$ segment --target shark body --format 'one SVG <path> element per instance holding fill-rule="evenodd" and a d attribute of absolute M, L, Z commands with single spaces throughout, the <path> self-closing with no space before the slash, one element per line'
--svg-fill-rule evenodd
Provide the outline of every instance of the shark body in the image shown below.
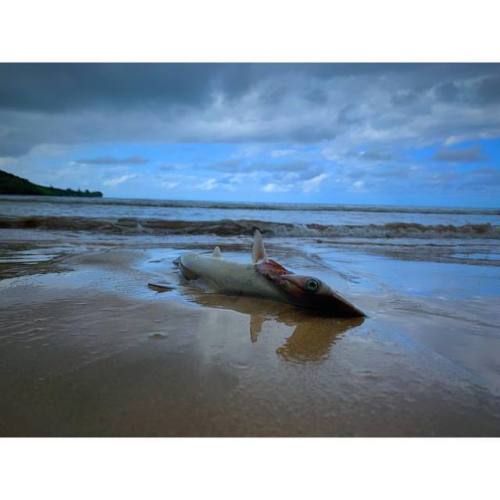
<path fill-rule="evenodd" d="M 179 267 L 184 277 L 188 279 L 194 279 L 201 278 L 206 285 L 215 292 L 231 295 L 246 295 L 266 298 L 276 300 L 283 300 L 281 291 L 271 282 L 256 270 L 255 264 L 242 264 L 217 257 L 189 253 L 180 257 L 179 262 Z"/>
<path fill-rule="evenodd" d="M 364 313 L 320 280 L 314 277 L 295 274 L 267 256 L 260 232 L 256 229 L 252 251 L 252 263 L 243 264 L 223 259 L 219 247 L 216 247 L 212 256 L 187 253 L 179 257 L 176 262 L 183 276 L 188 280 L 200 279 L 212 290 L 219 293 L 231 295 L 245 295 L 252 296 L 285 302 L 304 308 L 316 310 L 329 315 L 343 317 L 364 317 Z"/>

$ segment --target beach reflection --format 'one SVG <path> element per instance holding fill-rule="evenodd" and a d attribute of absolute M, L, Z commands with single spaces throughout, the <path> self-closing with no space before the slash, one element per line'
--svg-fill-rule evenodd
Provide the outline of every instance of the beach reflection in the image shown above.
<path fill-rule="evenodd" d="M 332 347 L 336 342 L 344 333 L 353 328 L 359 326 L 363 323 L 364 318 L 343 319 L 321 318 L 319 320 L 311 321 L 305 321 L 297 324 L 292 335 L 288 337 L 282 346 L 277 349 L 277 353 L 285 360 L 302 362 L 313 361 L 318 361 L 327 358 Z"/>
<path fill-rule="evenodd" d="M 249 336 L 252 343 L 257 342 L 265 328 L 265 322 L 277 322 L 294 328 L 293 332 L 277 350 L 278 355 L 284 360 L 299 362 L 320 361 L 327 358 L 331 349 L 339 338 L 349 330 L 361 325 L 365 318 L 344 319 L 321 316 L 316 313 L 299 309 L 287 304 L 249 297 L 229 296 L 213 293 L 208 293 L 197 290 L 189 290 L 189 297 L 200 305 L 220 309 L 228 309 L 249 316 Z"/>

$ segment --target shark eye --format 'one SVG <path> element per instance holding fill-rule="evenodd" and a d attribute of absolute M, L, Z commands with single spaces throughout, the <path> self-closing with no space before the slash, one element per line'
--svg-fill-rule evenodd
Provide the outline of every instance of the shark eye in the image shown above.
<path fill-rule="evenodd" d="M 310 279 L 308 279 L 305 284 L 305 289 L 310 292 L 314 293 L 317 292 L 320 287 L 320 283 L 319 280 L 312 278 Z"/>

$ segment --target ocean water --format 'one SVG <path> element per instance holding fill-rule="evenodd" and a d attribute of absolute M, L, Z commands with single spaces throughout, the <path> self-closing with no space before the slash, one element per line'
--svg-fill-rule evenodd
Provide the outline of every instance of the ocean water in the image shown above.
<path fill-rule="evenodd" d="M 425 207 L 353 206 L 338 205 L 200 202 L 106 198 L 102 199 L 87 198 L 8 197 L 3 195 L 0 199 L 0 227 L 9 228 L 23 227 L 68 230 L 87 230 L 101 232 L 159 234 L 217 234 L 229 236 L 251 234 L 256 226 L 269 236 L 317 236 L 375 238 L 444 238 L 467 239 L 471 238 L 500 239 L 500 209 L 435 208 Z"/>
<path fill-rule="evenodd" d="M 74 241 L 76 246 L 85 241 L 90 244 L 99 241 L 128 246 L 152 246 L 165 243 L 210 248 L 215 244 L 248 247 L 255 228 L 259 228 L 270 244 L 280 248 L 288 246 L 308 250 L 316 254 L 333 249 L 337 251 L 357 251 L 391 259 L 491 266 L 500 266 L 500 209 L 367 206 L 238 203 L 99 198 L 84 198 L 0 196 L 0 238 L 5 241 L 39 241 L 49 238 L 47 254 L 53 256 L 52 246 Z M 3 252 L 2 263 L 18 259 L 27 263 L 45 259 L 42 248 L 12 254 Z"/>
<path fill-rule="evenodd" d="M 216 202 L 106 198 L 82 198 L 23 196 L 0 196 L 0 214 L 8 216 L 25 216 L 29 215 L 104 218 L 142 218 L 195 221 L 200 220 L 214 221 L 226 218 L 302 224 L 343 225 L 356 225 L 398 223 L 414 223 L 426 225 L 450 224 L 454 225 L 475 224 L 500 224 L 500 209 L 384 206 L 380 205 L 337 205 L 317 204 Z"/>

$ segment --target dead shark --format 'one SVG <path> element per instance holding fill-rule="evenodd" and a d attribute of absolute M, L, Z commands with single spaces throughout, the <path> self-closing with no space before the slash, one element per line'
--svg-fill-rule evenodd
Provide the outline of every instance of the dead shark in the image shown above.
<path fill-rule="evenodd" d="M 252 263 L 244 264 L 227 260 L 223 258 L 219 247 L 216 247 L 211 256 L 189 253 L 181 255 L 175 262 L 184 278 L 188 280 L 194 280 L 201 279 L 207 287 L 216 292 L 231 295 L 247 295 L 289 303 L 299 307 L 318 311 L 324 314 L 340 317 L 365 317 L 364 313 L 316 277 L 295 274 L 277 262 L 267 256 L 261 233 L 255 230 L 252 252 Z"/>

